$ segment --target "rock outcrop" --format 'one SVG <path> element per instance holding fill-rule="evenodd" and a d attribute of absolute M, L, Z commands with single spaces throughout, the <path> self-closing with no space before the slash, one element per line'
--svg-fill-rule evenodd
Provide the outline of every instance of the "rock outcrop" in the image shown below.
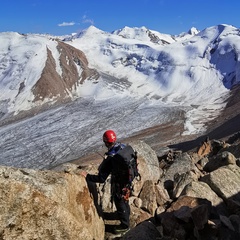
<path fill-rule="evenodd" d="M 104 223 L 94 204 L 93 200 L 90 194 L 84 178 L 76 174 L 66 173 L 60 173 L 49 171 L 38 171 L 27 169 L 17 169 L 9 167 L 0 167 L 0 239 L 6 240 L 10 240 L 51 239 L 70 239 L 74 240 L 81 239 L 104 239 Z"/>
<path fill-rule="evenodd" d="M 82 84 L 86 79 L 92 79 L 97 80 L 100 76 L 98 72 L 94 69 L 89 68 L 87 58 L 83 52 L 65 43 L 58 41 L 57 49 L 60 53 L 59 62 L 61 69 L 61 74 L 57 72 L 56 63 L 53 56 L 51 51 L 47 47 L 47 58 L 45 66 L 43 70 L 40 78 L 37 82 L 32 90 L 35 97 L 34 101 L 42 100 L 43 101 L 48 98 L 53 99 L 58 102 L 69 98 L 71 99 L 73 94 L 76 90 L 78 85 Z"/>

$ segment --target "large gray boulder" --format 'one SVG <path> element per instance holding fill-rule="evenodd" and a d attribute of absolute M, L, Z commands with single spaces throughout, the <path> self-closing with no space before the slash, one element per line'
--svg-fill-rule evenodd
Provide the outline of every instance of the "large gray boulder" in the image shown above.
<path fill-rule="evenodd" d="M 236 165 L 236 160 L 235 156 L 231 153 L 227 151 L 224 151 L 219 153 L 211 159 L 210 160 L 204 167 L 203 170 L 209 172 L 213 171 L 223 166 L 234 165 Z"/>
<path fill-rule="evenodd" d="M 227 214 L 226 213 L 226 207 L 224 202 L 209 186 L 209 185 L 204 182 L 198 181 L 193 181 L 187 185 L 184 189 L 181 194 L 181 196 L 187 196 L 191 197 L 200 198 L 206 199 L 212 203 L 213 209 L 215 213 L 216 210 L 216 214 L 223 215 Z"/>
<path fill-rule="evenodd" d="M 230 198 L 234 198 L 238 200 L 240 200 L 239 193 L 240 195 L 240 169 L 238 166 L 234 165 L 230 165 L 228 166 L 222 167 L 214 171 L 207 175 L 202 178 L 202 181 L 206 182 L 216 193 L 219 196 L 223 199 L 226 200 Z"/>
<path fill-rule="evenodd" d="M 142 188 L 145 181 L 151 180 L 153 183 L 157 183 L 159 180 L 163 172 L 159 167 L 159 162 L 156 153 L 149 145 L 142 141 L 136 141 L 128 143 L 135 149 L 133 150 L 137 151 L 138 157 L 138 166 L 139 172 L 141 176 L 141 180 L 139 181 L 135 180 L 134 183 L 134 193 L 133 191 L 134 196 L 138 196 Z"/>
<path fill-rule="evenodd" d="M 141 240 L 149 240 L 158 239 L 162 239 L 162 235 L 161 234 L 156 227 L 151 221 L 145 221 L 141 223 L 124 235 L 123 240 L 136 240 L 134 239 Z"/>
<path fill-rule="evenodd" d="M 176 158 L 170 166 L 166 169 L 164 174 L 161 178 L 161 182 L 163 182 L 166 189 L 170 191 L 172 191 L 174 187 L 174 181 L 176 180 L 176 176 L 180 176 L 181 174 L 185 174 L 188 172 L 192 172 L 198 174 L 199 176 L 201 175 L 198 168 L 195 166 L 194 162 L 191 157 L 188 153 L 183 153 L 178 155 L 177 154 Z M 179 190 L 178 192 L 176 188 L 174 194 L 179 195 Z"/>

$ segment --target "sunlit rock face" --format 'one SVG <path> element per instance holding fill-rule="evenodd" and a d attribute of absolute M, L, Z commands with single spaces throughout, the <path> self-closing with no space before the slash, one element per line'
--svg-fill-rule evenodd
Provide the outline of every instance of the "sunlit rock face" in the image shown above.
<path fill-rule="evenodd" d="M 0 167 L 0 205 L 1 209 L 0 228 L 0 239 L 7 239 L 60 239 L 103 239 L 104 233 L 104 224 L 95 207 L 84 178 L 78 175 L 69 173 L 60 173 L 48 171 L 39 171 L 27 169 L 17 169 L 9 167 Z"/>

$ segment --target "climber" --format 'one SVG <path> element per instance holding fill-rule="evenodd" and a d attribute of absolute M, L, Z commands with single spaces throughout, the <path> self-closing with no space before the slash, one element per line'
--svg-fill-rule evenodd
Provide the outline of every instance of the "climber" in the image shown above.
<path fill-rule="evenodd" d="M 112 184 L 111 188 L 112 198 L 115 204 L 117 211 L 119 219 L 122 224 L 115 226 L 114 231 L 115 234 L 124 233 L 129 230 L 129 220 L 130 214 L 129 197 L 131 192 L 131 188 L 129 182 L 128 169 L 121 171 L 121 167 L 122 161 L 119 160 L 119 154 L 122 149 L 127 149 L 126 145 L 119 142 L 117 142 L 117 136 L 113 130 L 107 130 L 103 135 L 103 141 L 108 150 L 105 154 L 105 156 L 102 162 L 99 167 L 97 175 L 88 174 L 87 172 L 80 173 L 85 177 L 87 181 L 102 183 L 104 183 L 110 173 L 111 175 L 111 184 Z M 130 147 L 132 150 L 131 154 L 133 155 L 134 153 L 133 149 Z"/>

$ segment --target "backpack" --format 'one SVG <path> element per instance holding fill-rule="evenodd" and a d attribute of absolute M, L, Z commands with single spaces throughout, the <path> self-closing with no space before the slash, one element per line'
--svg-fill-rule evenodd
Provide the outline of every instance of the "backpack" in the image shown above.
<path fill-rule="evenodd" d="M 137 152 L 133 150 L 133 148 L 129 145 L 127 145 L 123 147 L 114 155 L 113 163 L 114 167 L 113 174 L 117 182 L 123 184 L 129 184 L 129 186 L 131 186 L 134 179 L 140 180 L 142 178 L 141 177 L 138 170 L 137 156 Z"/>

